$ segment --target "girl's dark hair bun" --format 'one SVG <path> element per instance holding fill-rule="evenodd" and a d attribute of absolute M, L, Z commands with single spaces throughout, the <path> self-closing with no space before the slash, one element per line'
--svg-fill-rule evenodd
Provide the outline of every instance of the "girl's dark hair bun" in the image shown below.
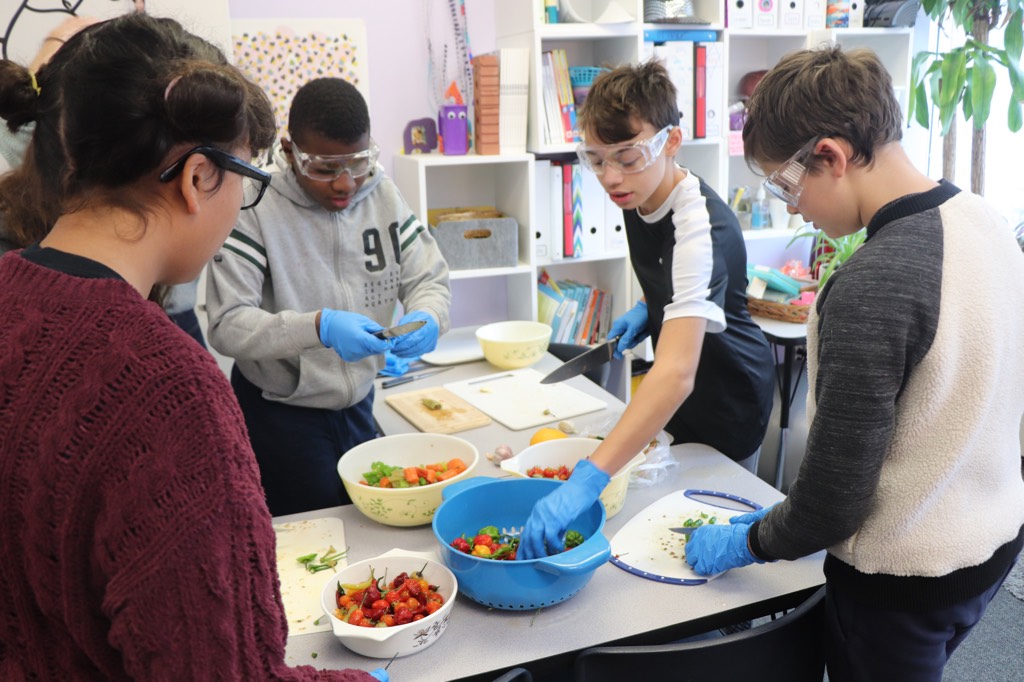
<path fill-rule="evenodd" d="M 12 131 L 17 131 L 22 125 L 36 120 L 39 93 L 35 86 L 33 77 L 27 68 L 9 60 L 0 60 L 0 117 L 6 121 L 8 128 Z"/>

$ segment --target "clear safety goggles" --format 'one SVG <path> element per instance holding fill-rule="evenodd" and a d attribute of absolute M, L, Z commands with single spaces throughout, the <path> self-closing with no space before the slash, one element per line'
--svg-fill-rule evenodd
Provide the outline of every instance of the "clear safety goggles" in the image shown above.
<path fill-rule="evenodd" d="M 340 155 L 309 155 L 301 151 L 293 140 L 291 143 L 292 153 L 299 171 L 304 175 L 312 180 L 324 182 L 332 182 L 347 173 L 354 180 L 361 178 L 369 174 L 374 168 L 380 153 L 378 145 L 371 138 L 368 150 L 350 154 Z"/>
<path fill-rule="evenodd" d="M 767 192 L 780 199 L 793 208 L 797 208 L 800 197 L 804 188 L 805 179 L 808 173 L 808 161 L 813 155 L 815 147 L 820 138 L 815 137 L 811 140 L 780 166 L 763 180 L 763 185 Z"/>
<path fill-rule="evenodd" d="M 624 174 L 633 174 L 642 172 L 654 164 L 666 145 L 669 136 L 675 126 L 667 125 L 652 137 L 631 143 L 612 145 L 601 145 L 589 146 L 584 143 L 578 144 L 576 152 L 582 166 L 599 176 L 603 175 L 607 167 Z"/>

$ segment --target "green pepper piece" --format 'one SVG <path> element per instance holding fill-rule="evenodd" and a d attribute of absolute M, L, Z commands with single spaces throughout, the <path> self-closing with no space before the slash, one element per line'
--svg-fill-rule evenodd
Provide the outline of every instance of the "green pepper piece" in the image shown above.
<path fill-rule="evenodd" d="M 566 534 L 565 544 L 567 549 L 573 548 L 582 544 L 585 540 L 581 533 L 570 529 Z"/>
<path fill-rule="evenodd" d="M 491 525 L 484 527 L 479 530 L 478 535 L 486 535 L 497 538 L 501 534 L 496 526 Z"/>

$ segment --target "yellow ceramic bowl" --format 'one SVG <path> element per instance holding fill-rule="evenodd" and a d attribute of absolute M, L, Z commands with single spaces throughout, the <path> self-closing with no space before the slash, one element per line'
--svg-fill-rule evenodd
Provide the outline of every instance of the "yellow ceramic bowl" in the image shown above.
<path fill-rule="evenodd" d="M 415 526 L 429 524 L 442 500 L 442 489 L 455 482 L 473 476 L 479 457 L 478 449 L 466 440 L 450 435 L 426 433 L 409 433 L 381 437 L 364 443 L 346 452 L 338 462 L 337 469 L 346 491 L 356 508 L 366 516 L 385 525 L 398 526 Z M 422 486 L 406 488 L 384 488 L 372 487 L 360 483 L 374 462 L 380 461 L 389 466 L 421 466 L 449 460 L 458 457 L 467 465 L 467 470 L 445 481 Z"/>
<path fill-rule="evenodd" d="M 515 369 L 528 367 L 539 361 L 546 351 L 551 338 L 552 328 L 545 323 L 526 321 L 506 321 L 485 325 L 477 329 L 476 335 L 487 361 L 500 369 Z"/>
<path fill-rule="evenodd" d="M 536 466 L 557 468 L 563 465 L 571 470 L 579 461 L 588 458 L 600 444 L 600 440 L 591 438 L 572 437 L 541 442 L 526 448 L 517 455 L 500 463 L 502 469 L 518 476 L 527 477 L 527 471 Z M 646 460 L 646 455 L 641 452 L 624 465 L 610 480 L 600 497 L 606 512 L 606 518 L 612 517 L 621 510 L 625 500 L 630 474 L 634 468 Z"/>

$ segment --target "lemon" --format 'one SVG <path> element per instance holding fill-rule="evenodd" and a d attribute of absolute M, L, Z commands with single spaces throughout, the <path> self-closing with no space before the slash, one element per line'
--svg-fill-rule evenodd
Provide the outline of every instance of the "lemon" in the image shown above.
<path fill-rule="evenodd" d="M 545 427 L 538 430 L 530 439 L 530 446 L 545 441 L 566 438 L 567 434 L 558 429 L 549 427 Z"/>

